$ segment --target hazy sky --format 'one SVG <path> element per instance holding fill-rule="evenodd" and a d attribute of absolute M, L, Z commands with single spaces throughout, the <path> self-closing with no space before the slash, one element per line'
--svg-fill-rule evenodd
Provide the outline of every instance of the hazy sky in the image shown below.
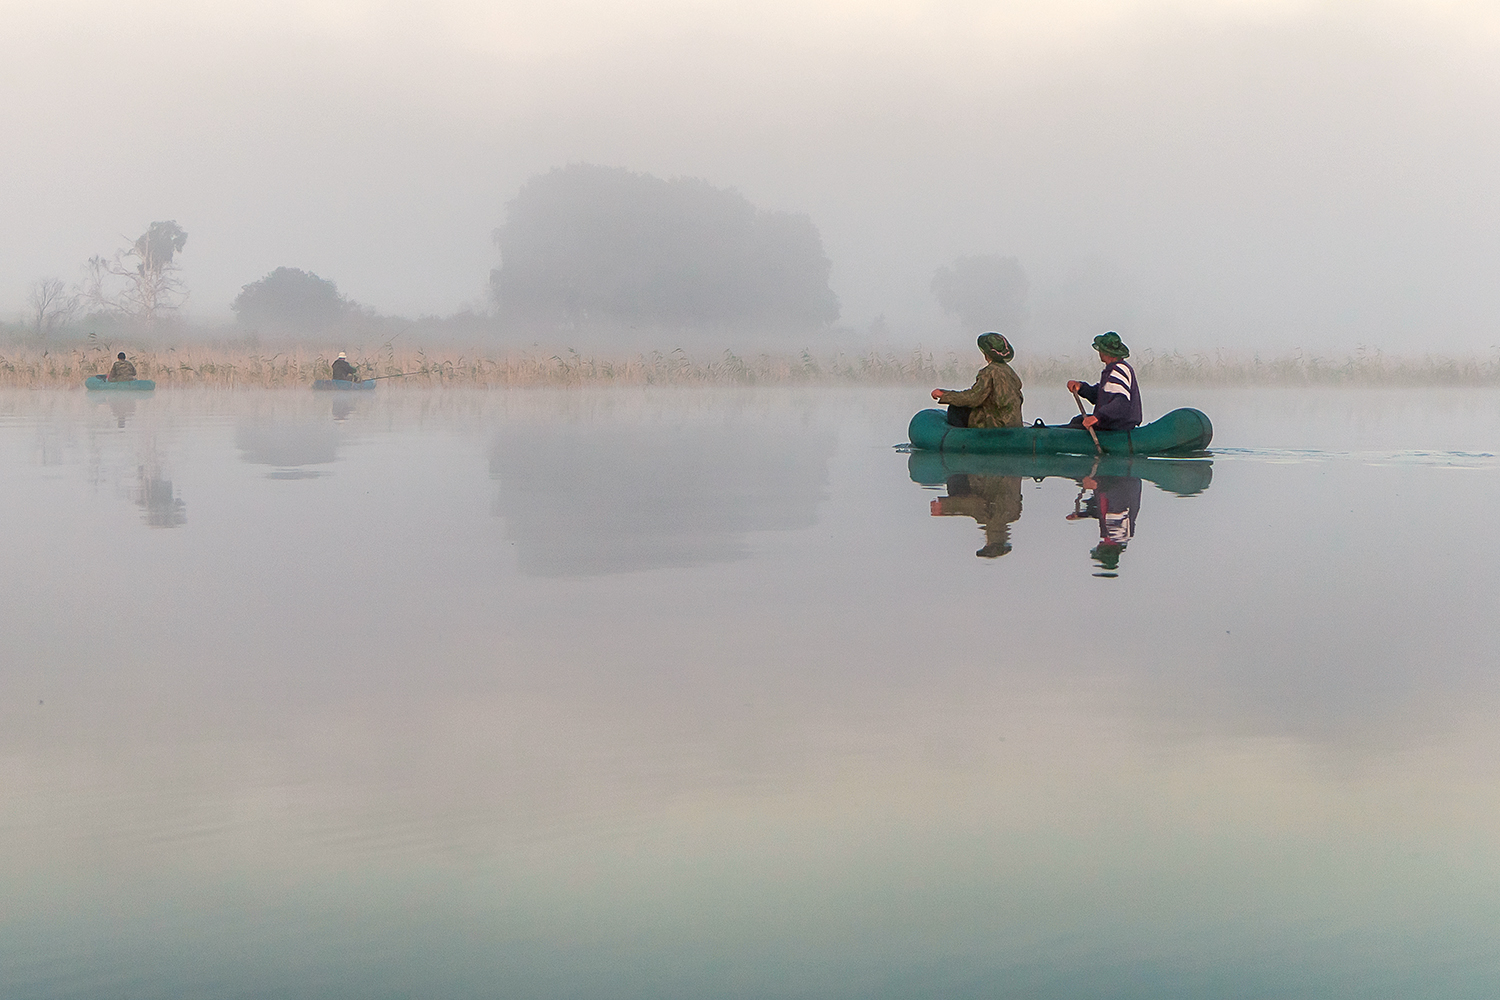
<path fill-rule="evenodd" d="M 915 339 L 937 319 L 927 286 L 934 268 L 968 252 L 1015 254 L 1030 273 L 1038 315 L 1106 322 L 1158 346 L 1489 348 L 1500 312 L 1500 6 L 1482 3 L 1247 0 L 944 3 L 819 0 L 589 2 L 185 3 L 0 3 L 0 191 L 0 310 L 18 311 L 29 281 L 48 274 L 76 279 L 80 263 L 161 219 L 176 219 L 191 234 L 183 259 L 195 317 L 222 320 L 240 286 L 283 264 L 315 271 L 382 312 L 443 313 L 484 302 L 488 270 L 499 262 L 489 236 L 525 178 L 565 162 L 593 162 L 732 185 L 762 207 L 809 212 L 823 233 L 847 324 L 864 328 L 879 313 Z"/>

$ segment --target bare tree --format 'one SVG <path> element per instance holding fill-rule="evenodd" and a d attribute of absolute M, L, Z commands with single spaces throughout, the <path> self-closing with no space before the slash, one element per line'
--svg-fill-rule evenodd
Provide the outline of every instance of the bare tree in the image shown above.
<path fill-rule="evenodd" d="M 35 280 L 29 287 L 27 300 L 31 325 L 39 337 L 67 323 L 82 303 L 78 294 L 70 294 L 64 282 L 58 278 L 52 277 Z"/>
<path fill-rule="evenodd" d="M 81 293 L 83 301 L 96 310 L 108 313 L 118 312 L 118 306 L 108 287 L 109 272 L 109 262 L 101 256 L 95 255 L 88 260 L 84 267 L 84 276 L 81 286 Z"/>
<path fill-rule="evenodd" d="M 130 316 L 150 326 L 154 325 L 160 313 L 177 309 L 187 297 L 187 292 L 179 277 L 180 268 L 175 262 L 175 255 L 183 249 L 188 235 L 176 221 L 156 221 L 128 248 L 117 252 L 112 258 L 92 257 L 87 264 L 83 295 L 96 307 Z M 108 276 L 125 279 L 123 290 L 112 294 L 107 285 Z"/>

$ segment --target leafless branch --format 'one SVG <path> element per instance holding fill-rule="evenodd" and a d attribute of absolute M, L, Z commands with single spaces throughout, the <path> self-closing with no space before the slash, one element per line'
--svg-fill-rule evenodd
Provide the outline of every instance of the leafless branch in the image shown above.
<path fill-rule="evenodd" d="M 29 286 L 27 299 L 31 325 L 34 331 L 39 337 L 67 323 L 82 304 L 79 294 L 69 294 L 66 284 L 57 277 L 37 279 Z"/>

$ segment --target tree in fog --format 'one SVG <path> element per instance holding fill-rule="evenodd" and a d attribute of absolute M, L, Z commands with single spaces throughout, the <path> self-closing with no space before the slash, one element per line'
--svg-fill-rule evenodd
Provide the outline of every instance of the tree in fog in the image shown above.
<path fill-rule="evenodd" d="M 1027 299 L 1029 282 L 1017 258 L 993 255 L 973 255 L 956 259 L 952 264 L 938 268 L 931 279 L 931 290 L 943 312 L 956 317 L 970 330 L 995 329 L 1004 332 L 1014 332 L 1022 328 L 1028 318 Z"/>
<path fill-rule="evenodd" d="M 180 268 L 174 258 L 185 246 L 187 234 L 175 221 L 156 221 L 128 247 L 116 252 L 110 259 L 95 255 L 86 266 L 85 295 L 96 308 L 129 316 L 149 326 L 154 325 L 161 313 L 177 309 L 187 297 L 187 292 L 179 277 Z"/>
<path fill-rule="evenodd" d="M 334 325 L 350 311 L 352 305 L 338 290 L 336 284 L 313 273 L 290 267 L 279 267 L 260 279 L 244 286 L 231 306 L 240 324 L 296 332 L 313 332 Z"/>
<path fill-rule="evenodd" d="M 735 325 L 751 323 L 784 327 L 812 327 L 838 318 L 838 300 L 828 285 L 831 268 L 818 231 L 807 215 L 759 210 L 740 194 L 691 177 L 666 180 L 618 168 L 574 164 L 531 178 L 509 204 L 506 220 L 494 235 L 503 263 L 491 273 L 491 292 L 503 311 L 515 315 L 572 324 L 594 320 L 640 322 L 668 325 Z"/>
<path fill-rule="evenodd" d="M 67 287 L 61 279 L 53 277 L 36 280 L 29 286 L 27 300 L 29 324 L 39 338 L 69 322 L 82 303 L 79 295 L 68 291 Z"/>

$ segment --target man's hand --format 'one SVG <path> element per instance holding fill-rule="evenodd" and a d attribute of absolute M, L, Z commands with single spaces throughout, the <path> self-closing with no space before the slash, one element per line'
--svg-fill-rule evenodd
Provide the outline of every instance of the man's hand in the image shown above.
<path fill-rule="evenodd" d="M 935 400 L 941 401 L 941 398 L 945 390 L 939 389 L 934 389 L 931 393 L 931 397 Z"/>
<path fill-rule="evenodd" d="M 1087 476 L 1082 479 L 1080 484 L 1084 489 L 1095 490 L 1098 488 L 1098 482 L 1091 476 Z"/>
<path fill-rule="evenodd" d="M 1082 422 L 1084 427 L 1092 429 L 1098 424 L 1098 418 L 1094 415 L 1086 415 Z"/>
<path fill-rule="evenodd" d="M 930 502 L 930 516 L 943 516 L 942 499 L 935 499 Z"/>
<path fill-rule="evenodd" d="M 1078 393 L 1081 387 L 1081 383 L 1075 380 L 1069 380 L 1066 385 L 1070 393 Z"/>

